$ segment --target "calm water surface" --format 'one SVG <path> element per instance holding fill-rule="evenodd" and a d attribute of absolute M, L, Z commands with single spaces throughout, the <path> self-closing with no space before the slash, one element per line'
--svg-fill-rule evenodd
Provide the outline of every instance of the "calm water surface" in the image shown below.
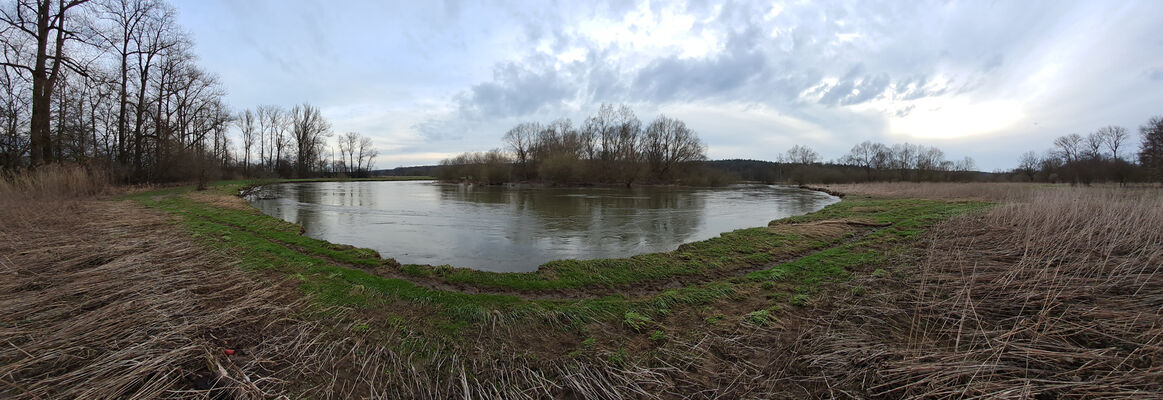
<path fill-rule="evenodd" d="M 770 220 L 812 212 L 840 200 L 832 196 L 802 189 L 763 185 L 739 185 L 718 189 L 662 188 L 528 188 L 442 184 L 424 181 L 382 182 L 317 182 L 268 185 L 250 202 L 264 213 L 304 226 L 308 237 L 373 249 L 404 263 L 456 266 L 503 272 L 535 271 L 539 265 L 552 260 L 625 257 L 637 254 L 673 250 L 683 243 L 707 239 L 731 230 L 766 225 Z"/>

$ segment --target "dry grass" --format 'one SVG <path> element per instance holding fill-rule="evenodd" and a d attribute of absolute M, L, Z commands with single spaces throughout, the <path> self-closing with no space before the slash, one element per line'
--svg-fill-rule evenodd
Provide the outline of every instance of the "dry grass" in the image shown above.
<path fill-rule="evenodd" d="M 198 202 L 215 206 L 220 208 L 249 211 L 254 209 L 246 200 L 241 197 L 233 196 L 225 196 L 216 193 L 198 192 L 185 194 L 186 197 Z"/>
<path fill-rule="evenodd" d="M 40 201 L 0 211 L 0 275 L 0 392 L 11 398 L 154 398 L 172 395 L 173 388 L 206 389 L 218 387 L 246 397 L 260 397 L 281 382 L 257 379 L 287 366 L 286 355 L 270 355 L 267 346 L 258 346 L 266 333 L 281 332 L 293 322 L 286 320 L 299 300 L 285 288 L 269 287 L 236 270 L 220 258 L 209 256 L 189 238 L 171 231 L 166 220 L 125 203 L 58 201 Z M 222 351 L 226 348 L 237 349 L 246 356 L 228 360 Z"/>
<path fill-rule="evenodd" d="M 53 164 L 41 167 L 37 169 L 16 174 L 10 174 L 4 171 L 0 171 L 0 202 L 36 198 L 40 199 L 84 197 L 101 193 L 110 187 L 110 176 L 103 171 L 74 165 Z"/>
<path fill-rule="evenodd" d="M 963 183 L 941 182 L 877 182 L 871 183 L 828 185 L 820 187 L 828 191 L 846 194 L 866 195 L 875 197 L 973 200 L 996 201 L 1011 201 L 1026 198 L 1033 193 L 1047 190 L 1046 185 L 1030 183 Z"/>
<path fill-rule="evenodd" d="M 901 360 L 882 371 L 885 392 L 932 397 L 1053 397 L 1120 398 L 1163 395 L 1163 246 L 1163 198 L 1158 191 L 1074 190 L 1034 193 L 1027 202 L 1003 206 L 983 216 L 955 220 L 936 231 L 918 281 L 918 301 L 908 338 L 910 349 Z"/>
<path fill-rule="evenodd" d="M 1031 192 L 1025 201 L 1001 206 L 983 215 L 962 217 L 943 224 L 929 236 L 927 252 L 918 260 L 920 268 L 899 282 L 898 291 L 871 298 L 835 304 L 831 312 L 804 321 L 802 339 L 788 363 L 801 365 L 797 380 L 806 392 L 851 397 L 922 398 L 1138 398 L 1163 396 L 1163 279 L 1159 276 L 1163 263 L 1163 195 L 1157 190 L 1074 189 Z"/>

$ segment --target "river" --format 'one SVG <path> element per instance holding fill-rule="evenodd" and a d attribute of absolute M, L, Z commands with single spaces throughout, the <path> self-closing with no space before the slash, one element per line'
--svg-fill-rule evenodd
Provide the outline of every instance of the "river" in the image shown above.
<path fill-rule="evenodd" d="M 499 272 L 534 272 L 540 264 L 557 259 L 584 259 L 625 257 L 637 254 L 673 250 L 683 243 L 707 239 L 731 230 L 765 225 L 770 220 L 813 212 L 840 199 L 823 193 L 789 187 L 765 185 L 735 185 L 723 188 L 640 187 L 630 188 L 577 188 L 509 187 L 435 183 L 430 181 L 354 181 L 269 184 L 249 200 L 253 206 L 269 215 L 302 225 L 309 237 L 376 250 L 403 263 L 449 265 Z"/>

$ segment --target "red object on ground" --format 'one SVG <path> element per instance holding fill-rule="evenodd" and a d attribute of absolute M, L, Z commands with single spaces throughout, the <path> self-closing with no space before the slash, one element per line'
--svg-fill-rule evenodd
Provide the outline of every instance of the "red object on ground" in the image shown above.
<path fill-rule="evenodd" d="M 227 355 L 233 355 L 235 354 L 235 350 L 229 349 L 225 349 L 224 352 Z"/>

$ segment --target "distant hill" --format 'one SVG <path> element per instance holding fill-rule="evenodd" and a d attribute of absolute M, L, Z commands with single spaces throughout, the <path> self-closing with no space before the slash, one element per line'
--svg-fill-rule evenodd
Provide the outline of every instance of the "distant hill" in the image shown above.
<path fill-rule="evenodd" d="M 374 170 L 369 173 L 373 176 L 435 176 L 435 170 L 439 167 L 436 165 L 428 165 L 426 166 L 420 166 L 400 167 L 389 169 Z"/>

